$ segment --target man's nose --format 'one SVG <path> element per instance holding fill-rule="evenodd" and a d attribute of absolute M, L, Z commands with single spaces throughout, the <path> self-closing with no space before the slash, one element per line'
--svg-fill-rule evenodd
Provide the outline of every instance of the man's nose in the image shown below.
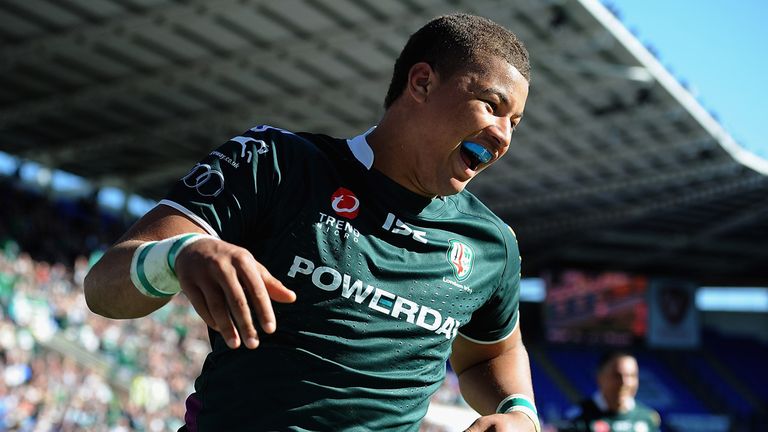
<path fill-rule="evenodd" d="M 503 149 L 510 145 L 513 128 L 509 118 L 501 116 L 497 118 L 496 122 L 488 128 L 488 131 L 491 135 L 498 143 Z"/>

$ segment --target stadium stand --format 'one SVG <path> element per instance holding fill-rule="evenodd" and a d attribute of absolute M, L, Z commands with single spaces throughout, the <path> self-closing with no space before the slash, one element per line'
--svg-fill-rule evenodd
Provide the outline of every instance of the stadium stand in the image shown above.
<path fill-rule="evenodd" d="M 712 333 L 712 341 L 706 345 L 707 352 L 717 360 L 737 377 L 742 382 L 747 384 L 750 390 L 764 402 L 768 402 L 768 369 L 765 364 L 768 357 L 768 347 L 764 344 L 757 344 L 747 338 L 728 338 Z"/>
<path fill-rule="evenodd" d="M 669 364 L 678 366 L 683 365 L 678 369 L 687 370 L 693 377 L 691 386 L 695 385 L 704 388 L 710 387 L 707 394 L 719 396 L 714 403 L 715 410 L 727 412 L 732 412 L 739 416 L 747 416 L 754 408 L 749 401 L 739 392 L 734 389 L 713 367 L 706 355 L 700 355 L 704 353 L 685 353 L 674 353 L 675 359 L 670 359 Z M 697 393 L 702 394 L 699 390 Z"/>
<path fill-rule="evenodd" d="M 656 354 L 646 351 L 640 351 L 636 355 L 641 368 L 641 389 L 638 393 L 638 399 L 650 404 L 659 410 L 662 415 L 668 412 L 681 412 L 699 414 L 707 412 L 699 397 L 693 394 L 673 371 L 657 360 Z"/>
<path fill-rule="evenodd" d="M 563 391 L 542 366 L 541 361 L 538 355 L 534 356 L 532 354 L 531 371 L 533 384 L 537 398 L 537 407 L 542 417 L 549 422 L 558 421 L 572 404 L 572 402 Z"/>

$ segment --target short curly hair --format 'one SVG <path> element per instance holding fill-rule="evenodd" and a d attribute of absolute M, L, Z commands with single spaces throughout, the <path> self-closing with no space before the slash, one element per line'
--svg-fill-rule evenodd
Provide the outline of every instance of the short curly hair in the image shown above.
<path fill-rule="evenodd" d="M 409 71 L 414 64 L 425 61 L 444 77 L 449 77 L 458 71 L 479 62 L 488 55 L 501 57 L 518 70 L 526 80 L 530 81 L 530 64 L 527 49 L 514 33 L 487 18 L 466 14 L 451 14 L 437 17 L 412 34 L 395 63 L 392 79 L 383 106 L 388 109 L 405 89 Z"/>

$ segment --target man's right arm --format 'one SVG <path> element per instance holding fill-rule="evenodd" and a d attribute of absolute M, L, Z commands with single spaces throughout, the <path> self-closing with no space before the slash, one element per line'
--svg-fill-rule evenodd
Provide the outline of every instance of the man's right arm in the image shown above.
<path fill-rule="evenodd" d="M 201 228 L 168 206 L 158 206 L 149 212 L 132 226 L 101 258 L 90 270 L 85 278 L 84 287 L 85 296 L 88 306 L 93 312 L 108 318 L 122 319 L 143 317 L 166 304 L 170 298 L 153 298 L 143 295 L 133 284 L 130 277 L 130 265 L 134 252 L 143 242 L 160 240 L 179 234 L 189 232 L 205 233 Z"/>
<path fill-rule="evenodd" d="M 254 323 L 255 316 L 264 332 L 271 333 L 277 328 L 271 301 L 287 303 L 295 301 L 295 294 L 286 288 L 265 269 L 246 249 L 218 239 L 206 238 L 195 242 L 184 248 L 177 256 L 175 270 L 183 292 L 206 324 L 220 333 L 231 348 L 237 348 L 242 341 L 249 349 L 258 346 L 258 336 Z M 183 233 L 206 233 L 203 229 L 181 213 L 161 204 L 153 209 L 133 225 L 104 255 L 93 267 L 86 277 L 84 287 L 87 304 L 94 313 L 110 318 L 136 318 L 145 316 L 166 304 L 170 298 L 154 298 L 145 296 L 134 286 L 130 276 L 130 267 L 134 252 L 144 242 L 161 240 Z"/>

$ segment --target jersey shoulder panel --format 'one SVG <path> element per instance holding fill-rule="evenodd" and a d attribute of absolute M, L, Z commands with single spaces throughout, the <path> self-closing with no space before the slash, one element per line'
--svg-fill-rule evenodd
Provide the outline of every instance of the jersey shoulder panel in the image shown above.
<path fill-rule="evenodd" d="M 486 263 L 487 273 L 495 275 L 495 279 L 490 279 L 488 288 L 489 296 L 487 301 L 473 314 L 471 319 L 460 331 L 461 335 L 473 342 L 484 344 L 497 343 L 507 338 L 516 331 L 519 318 L 520 255 L 515 237 L 510 228 L 478 199 L 466 190 L 448 198 L 449 205 L 453 206 L 473 232 L 485 236 L 487 240 L 484 254 L 488 257 L 494 256 L 493 260 Z"/>
<path fill-rule="evenodd" d="M 162 203 L 169 205 L 186 214 L 211 233 L 231 242 L 236 242 L 251 236 L 258 227 L 251 222 L 264 220 L 265 214 L 280 206 L 290 205 L 302 202 L 297 195 L 305 190 L 305 180 L 328 165 L 324 163 L 326 152 L 319 148 L 312 134 L 300 134 L 267 125 L 260 125 L 251 128 L 230 139 L 204 156 L 191 170 L 176 183 Z M 284 202 L 292 197 L 293 202 Z"/>

